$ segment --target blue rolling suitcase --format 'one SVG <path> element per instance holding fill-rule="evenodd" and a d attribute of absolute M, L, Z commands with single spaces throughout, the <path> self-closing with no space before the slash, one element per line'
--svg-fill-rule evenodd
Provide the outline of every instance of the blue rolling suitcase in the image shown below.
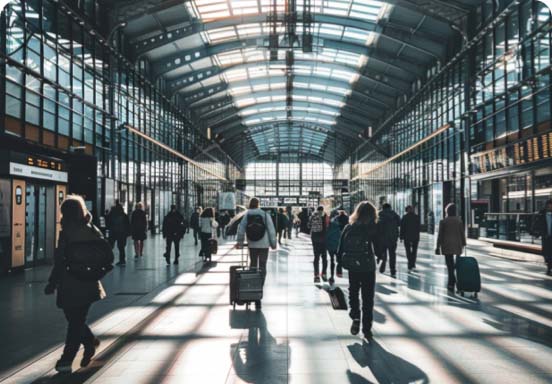
<path fill-rule="evenodd" d="M 260 303 L 263 297 L 263 290 L 264 280 L 262 272 L 257 268 L 251 268 L 247 267 L 247 262 L 244 258 L 244 249 L 242 249 L 241 264 L 240 266 L 230 266 L 230 303 L 235 310 L 236 305 L 245 305 L 248 310 L 250 303 Z"/>
<path fill-rule="evenodd" d="M 463 256 L 465 257 L 458 257 L 456 261 L 456 272 L 457 278 L 456 287 L 462 297 L 465 292 L 474 292 L 474 298 L 476 298 L 481 289 L 481 280 L 479 268 L 477 260 L 473 257 Z"/>

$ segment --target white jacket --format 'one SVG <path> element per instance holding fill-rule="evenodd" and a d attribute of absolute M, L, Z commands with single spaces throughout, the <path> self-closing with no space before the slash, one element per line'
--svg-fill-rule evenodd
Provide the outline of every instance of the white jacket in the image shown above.
<path fill-rule="evenodd" d="M 264 211 L 261 209 L 249 209 L 244 215 L 240 223 L 237 235 L 237 240 L 239 244 L 243 245 L 246 236 L 247 220 L 248 215 L 258 215 L 262 216 L 265 224 L 266 229 L 263 238 L 258 241 L 248 241 L 248 247 L 255 249 L 267 249 L 270 247 L 274 249 L 277 247 L 276 240 L 276 233 L 273 221 L 269 213 Z"/>

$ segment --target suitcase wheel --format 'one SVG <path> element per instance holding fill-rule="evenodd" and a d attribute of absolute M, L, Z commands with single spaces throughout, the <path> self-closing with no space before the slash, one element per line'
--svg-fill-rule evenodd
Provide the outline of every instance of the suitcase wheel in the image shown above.
<path fill-rule="evenodd" d="M 463 298 L 465 296 L 464 291 L 460 291 L 460 294 Z"/>
<path fill-rule="evenodd" d="M 246 310 L 249 310 L 249 303 L 246 303 Z"/>
<path fill-rule="evenodd" d="M 237 309 L 236 308 L 236 304 L 234 301 L 233 306 L 233 310 Z"/>
<path fill-rule="evenodd" d="M 476 299 L 478 298 L 478 293 L 476 292 L 474 292 L 473 298 Z"/>

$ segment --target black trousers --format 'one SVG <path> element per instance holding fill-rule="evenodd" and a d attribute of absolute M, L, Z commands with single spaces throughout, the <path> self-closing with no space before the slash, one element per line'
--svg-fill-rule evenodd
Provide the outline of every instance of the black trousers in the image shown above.
<path fill-rule="evenodd" d="M 95 337 L 86 323 L 87 316 L 90 306 L 91 305 L 84 305 L 86 306 L 71 308 L 64 308 L 63 310 L 68 323 L 65 345 L 61 360 L 65 362 L 72 362 L 74 359 L 78 351 L 81 344 L 87 349 L 93 347 Z"/>
<path fill-rule="evenodd" d="M 388 259 L 389 259 L 389 266 L 392 274 L 396 272 L 396 253 L 397 245 L 396 241 L 395 243 L 382 246 L 382 252 L 381 256 L 382 260 L 382 264 L 380 266 L 381 271 L 385 271 L 385 267 Z"/>
<path fill-rule="evenodd" d="M 200 237 L 199 229 L 195 228 L 193 228 L 193 231 L 194 241 L 196 245 L 198 244 L 198 240 Z"/>
<path fill-rule="evenodd" d="M 212 238 L 212 234 L 210 233 L 206 233 L 200 232 L 201 248 L 200 252 L 200 256 L 202 256 L 207 260 L 211 260 L 211 253 L 210 253 L 208 240 Z"/>
<path fill-rule="evenodd" d="M 126 256 L 125 249 L 127 242 L 127 237 L 128 236 L 124 235 L 113 234 L 109 239 L 110 244 L 113 249 L 114 246 L 116 242 L 119 254 L 119 261 L 121 262 L 125 262 L 126 260 Z"/>
<path fill-rule="evenodd" d="M 419 241 L 407 240 L 405 238 L 404 243 L 405 249 L 408 262 L 408 268 L 411 269 L 415 267 L 416 265 L 417 256 L 417 252 Z"/>
<path fill-rule="evenodd" d="M 328 253 L 330 261 L 330 275 L 332 278 L 336 275 L 334 275 L 336 267 L 336 262 L 337 252 L 328 250 Z M 325 268 L 323 265 L 323 274 L 326 274 L 326 268 L 328 264 L 326 260 L 326 264 Z"/>
<path fill-rule="evenodd" d="M 250 267 L 254 267 L 259 269 L 263 276 L 263 284 L 266 279 L 267 261 L 268 261 L 269 249 L 267 248 L 250 248 L 249 251 L 250 263 Z"/>
<path fill-rule="evenodd" d="M 320 273 L 320 259 L 322 259 L 322 265 L 323 263 L 322 270 L 325 272 L 327 269 L 327 262 L 328 264 L 326 247 L 325 243 L 321 242 L 314 242 L 313 240 L 312 245 L 313 245 L 314 259 L 313 263 L 314 265 L 314 275 L 319 277 Z"/>
<path fill-rule="evenodd" d="M 453 255 L 445 255 L 446 265 L 447 265 L 448 277 L 448 286 L 450 287 L 455 285 L 456 283 L 455 268 L 455 256 Z"/>
<path fill-rule="evenodd" d="M 280 229 L 277 231 L 278 243 L 282 244 L 281 243 L 281 242 L 283 235 L 285 239 L 284 233 L 285 235 L 285 231 L 284 229 Z"/>
<path fill-rule="evenodd" d="M 166 250 L 164 256 L 166 258 L 170 259 L 171 251 L 172 244 L 174 243 L 175 253 L 175 260 L 178 260 L 179 256 L 180 249 L 179 246 L 180 242 L 180 238 L 178 237 L 167 237 L 166 240 Z"/>
<path fill-rule="evenodd" d="M 354 320 L 357 319 L 361 319 L 362 323 L 362 330 L 364 334 L 371 330 L 373 321 L 373 313 L 375 290 L 375 272 L 355 272 L 349 271 L 349 292 L 350 318 Z M 362 297 L 362 317 L 361 314 L 361 307 L 359 298 L 360 294 Z"/>
<path fill-rule="evenodd" d="M 543 236 L 542 243 L 542 253 L 546 263 L 547 263 L 548 269 L 552 269 L 552 236 Z"/>

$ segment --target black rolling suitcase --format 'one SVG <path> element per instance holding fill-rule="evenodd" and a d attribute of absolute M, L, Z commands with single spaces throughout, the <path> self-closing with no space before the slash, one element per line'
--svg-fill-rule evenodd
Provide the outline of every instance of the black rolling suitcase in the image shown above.
<path fill-rule="evenodd" d="M 244 305 L 248 308 L 251 303 L 260 302 L 263 296 L 263 277 L 261 271 L 257 268 L 248 268 L 246 259 L 244 261 L 245 245 L 241 252 L 241 266 L 230 266 L 230 303 L 235 310 L 236 305 Z"/>
<path fill-rule="evenodd" d="M 465 257 L 458 257 L 456 261 L 457 289 L 462 296 L 464 296 L 464 292 L 473 292 L 475 298 L 476 298 L 481 289 L 481 281 L 479 268 L 477 260 L 473 257 L 463 256 Z"/>

